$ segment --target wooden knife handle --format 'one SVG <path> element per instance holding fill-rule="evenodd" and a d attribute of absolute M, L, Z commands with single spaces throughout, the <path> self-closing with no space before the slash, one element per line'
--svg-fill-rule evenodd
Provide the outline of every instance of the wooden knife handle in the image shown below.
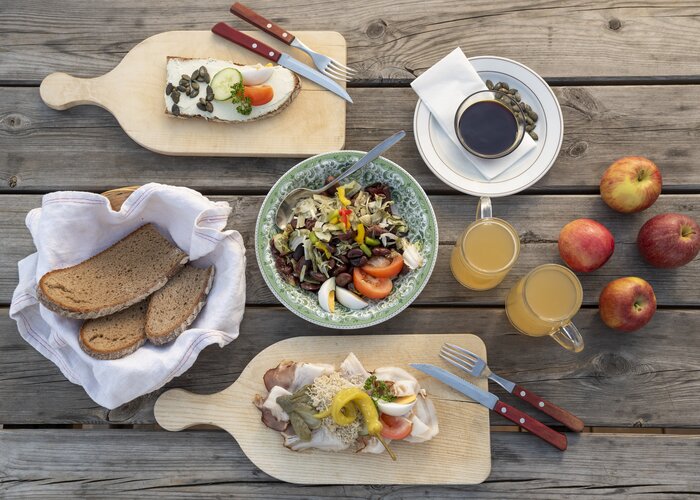
<path fill-rule="evenodd" d="M 500 415 L 508 419 L 523 428 L 534 434 L 558 449 L 564 451 L 567 447 L 567 439 L 565 435 L 554 430 L 530 416 L 511 406 L 498 400 L 493 410 Z"/>
<path fill-rule="evenodd" d="M 295 37 L 290 33 L 271 21 L 260 15 L 248 7 L 236 1 L 230 8 L 230 12 L 267 33 L 284 43 L 291 44 Z"/>
<path fill-rule="evenodd" d="M 271 47 L 257 40 L 222 22 L 215 24 L 211 31 L 216 34 L 253 52 L 273 62 L 277 62 L 282 54 Z"/>
<path fill-rule="evenodd" d="M 528 390 L 521 386 L 516 385 L 513 390 L 512 394 L 526 402 L 556 420 L 575 432 L 581 432 L 584 427 L 583 421 L 574 415 L 542 398 L 533 392 Z"/>

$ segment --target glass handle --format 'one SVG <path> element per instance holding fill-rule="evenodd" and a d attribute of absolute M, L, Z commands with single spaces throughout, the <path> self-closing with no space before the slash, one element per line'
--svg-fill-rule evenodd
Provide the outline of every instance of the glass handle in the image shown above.
<path fill-rule="evenodd" d="M 576 353 L 582 351 L 584 347 L 584 341 L 579 331 L 572 322 L 561 327 L 549 335 L 563 347 L 568 350 Z"/>
<path fill-rule="evenodd" d="M 492 218 L 492 206 L 490 198 L 486 196 L 484 196 L 479 199 L 477 206 L 477 210 L 476 217 L 477 220 L 485 218 Z"/>

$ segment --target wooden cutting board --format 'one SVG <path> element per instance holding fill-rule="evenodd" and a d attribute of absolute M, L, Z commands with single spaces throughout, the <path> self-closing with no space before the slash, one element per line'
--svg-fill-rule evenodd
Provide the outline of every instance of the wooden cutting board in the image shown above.
<path fill-rule="evenodd" d="M 209 395 L 198 395 L 177 388 L 161 395 L 155 405 L 155 416 L 158 423 L 167 430 L 178 431 L 197 424 L 216 425 L 231 434 L 251 461 L 267 474 L 287 482 L 309 484 L 475 484 L 484 481 L 490 473 L 491 460 L 488 410 L 445 385 L 410 367 L 409 363 L 426 362 L 449 368 L 437 355 L 442 342 L 450 342 L 463 346 L 486 358 L 485 346 L 479 338 L 470 334 L 416 334 L 398 335 L 298 337 L 280 341 L 261 352 L 245 368 L 236 382 L 221 392 Z M 332 363 L 338 366 L 349 352 L 354 352 L 368 371 L 384 365 L 405 368 L 417 378 L 436 406 L 439 423 L 439 434 L 430 441 L 416 444 L 395 441 L 390 444 L 399 458 L 395 463 L 386 453 L 375 455 L 366 453 L 309 451 L 295 452 L 284 448 L 281 434 L 264 426 L 259 410 L 251 403 L 255 394 L 266 395 L 262 374 L 285 360 Z M 464 376 L 486 390 L 487 380 L 473 379 Z"/>
<path fill-rule="evenodd" d="M 208 31 L 173 31 L 152 36 L 134 47 L 111 72 L 95 78 L 76 78 L 64 73 L 52 73 L 43 80 L 40 89 L 41 98 L 51 108 L 61 110 L 84 104 L 98 105 L 111 112 L 128 135 L 139 144 L 156 152 L 170 155 L 303 157 L 323 152 L 341 149 L 345 141 L 346 103 L 342 98 L 301 77 L 302 90 L 293 102 L 278 115 L 249 123 L 220 123 L 197 119 L 176 119 L 165 114 L 166 56 L 224 59 L 243 64 L 268 63 L 268 61 Z M 294 33 L 311 48 L 346 63 L 346 41 L 340 33 L 328 31 L 303 31 Z M 310 65 L 310 59 L 305 53 L 288 46 L 261 32 L 246 32 L 256 38 Z"/>

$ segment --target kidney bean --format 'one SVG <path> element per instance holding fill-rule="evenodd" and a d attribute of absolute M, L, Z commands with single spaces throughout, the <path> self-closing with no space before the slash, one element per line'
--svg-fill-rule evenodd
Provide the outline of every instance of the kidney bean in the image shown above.
<path fill-rule="evenodd" d="M 304 255 L 304 246 L 300 243 L 296 248 L 293 253 L 293 259 L 296 261 L 303 257 Z"/>
<path fill-rule="evenodd" d="M 290 224 L 293 229 L 296 229 L 297 221 L 298 221 L 297 217 L 293 217 L 289 224 Z"/>
<path fill-rule="evenodd" d="M 312 271 L 309 273 L 309 277 L 314 280 L 317 281 L 321 282 L 321 283 L 327 280 L 326 276 L 320 272 Z"/>
<path fill-rule="evenodd" d="M 381 256 L 385 257 L 390 255 L 392 250 L 384 247 L 375 247 L 373 248 L 372 249 L 372 254 L 375 256 Z"/>
<path fill-rule="evenodd" d="M 348 251 L 346 255 L 348 256 L 346 257 L 352 261 L 353 259 L 361 257 L 363 254 L 362 250 L 359 248 L 353 248 Z"/>
<path fill-rule="evenodd" d="M 357 235 L 356 231 L 355 231 L 351 229 L 337 236 L 338 239 L 344 241 L 350 241 L 354 239 Z"/>
<path fill-rule="evenodd" d="M 334 259 L 330 259 L 328 262 L 328 266 L 331 270 L 335 268 L 337 264 L 337 261 Z"/>
<path fill-rule="evenodd" d="M 301 286 L 302 289 L 309 291 L 317 292 L 320 289 L 321 285 L 308 282 L 302 282 L 300 286 Z"/>
<path fill-rule="evenodd" d="M 338 265 L 333 270 L 332 274 L 337 277 L 339 274 L 344 273 L 348 270 L 348 267 L 345 265 Z"/>
<path fill-rule="evenodd" d="M 309 219 L 305 221 L 305 228 L 309 230 L 312 230 L 316 223 L 316 220 L 314 219 Z"/>
<path fill-rule="evenodd" d="M 327 243 L 326 245 L 328 249 L 331 254 L 335 254 L 337 250 L 335 246 L 331 244 Z"/>
<path fill-rule="evenodd" d="M 378 225 L 373 225 L 366 229 L 367 234 L 372 237 L 376 238 L 387 231 Z"/>
<path fill-rule="evenodd" d="M 349 262 L 349 260 L 347 256 L 345 255 L 340 255 L 339 257 L 342 262 L 347 265 Z"/>
<path fill-rule="evenodd" d="M 338 286 L 345 287 L 352 281 L 352 277 L 350 274 L 343 272 L 345 273 L 341 273 L 336 276 L 336 285 Z"/>
<path fill-rule="evenodd" d="M 368 263 L 368 259 L 364 254 L 359 260 L 359 265 L 358 263 L 357 267 L 361 267 L 367 264 Z"/>

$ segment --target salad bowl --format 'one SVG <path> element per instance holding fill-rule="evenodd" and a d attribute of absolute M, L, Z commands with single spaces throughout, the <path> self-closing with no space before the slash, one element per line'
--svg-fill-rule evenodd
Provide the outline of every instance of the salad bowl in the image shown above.
<path fill-rule="evenodd" d="M 302 161 L 285 173 L 271 189 L 262 204 L 255 228 L 255 252 L 259 268 L 267 285 L 278 300 L 293 313 L 314 324 L 335 329 L 355 329 L 373 326 L 394 317 L 411 304 L 427 284 L 436 262 L 439 242 L 437 222 L 432 206 L 426 194 L 414 178 L 394 162 L 380 157 L 348 178 L 364 187 L 379 182 L 389 186 L 394 203 L 392 210 L 406 221 L 408 228 L 408 238 L 418 249 L 423 258 L 422 266 L 398 277 L 394 282 L 394 288 L 386 298 L 379 300 L 369 300 L 369 306 L 358 310 L 351 310 L 337 303 L 334 313 L 327 312 L 320 306 L 317 294 L 289 284 L 277 271 L 270 243 L 273 236 L 280 232 L 275 223 L 275 215 L 281 202 L 291 190 L 303 187 L 313 189 L 324 185 L 328 176 L 337 176 L 366 154 L 360 151 L 338 151 L 317 155 Z"/>

